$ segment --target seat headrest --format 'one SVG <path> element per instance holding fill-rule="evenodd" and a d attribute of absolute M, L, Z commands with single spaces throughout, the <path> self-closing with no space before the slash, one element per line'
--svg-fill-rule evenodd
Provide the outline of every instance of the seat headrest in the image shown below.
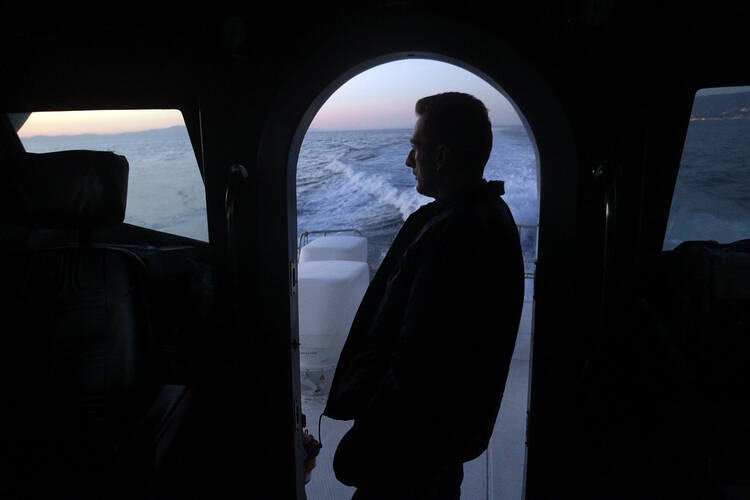
<path fill-rule="evenodd" d="M 109 152 L 72 150 L 42 154 L 24 153 L 14 158 L 9 168 L 4 169 L 5 181 L 0 180 L 0 217 L 10 224 L 31 227 L 61 228 L 66 227 L 91 227 L 121 224 L 125 214 L 129 166 L 125 157 Z"/>

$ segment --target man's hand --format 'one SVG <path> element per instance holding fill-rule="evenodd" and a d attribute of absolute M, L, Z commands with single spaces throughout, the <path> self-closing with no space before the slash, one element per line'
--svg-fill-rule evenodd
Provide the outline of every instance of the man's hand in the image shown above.
<path fill-rule="evenodd" d="M 304 429 L 303 444 L 306 454 L 303 470 L 304 470 L 305 484 L 307 484 L 310 480 L 312 471 L 315 467 L 316 463 L 316 458 L 322 446 L 313 436 L 308 433 L 307 429 Z"/>

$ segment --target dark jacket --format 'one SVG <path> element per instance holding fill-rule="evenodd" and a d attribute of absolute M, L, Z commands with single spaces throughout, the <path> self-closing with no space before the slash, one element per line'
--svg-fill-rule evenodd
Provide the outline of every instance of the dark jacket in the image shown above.
<path fill-rule="evenodd" d="M 333 466 L 340 481 L 359 486 L 377 475 L 398 473 L 406 468 L 423 467 L 427 470 L 471 460 L 486 450 L 498 413 L 518 329 L 523 301 L 524 270 L 518 231 L 508 207 L 500 197 L 503 183 L 481 181 L 467 190 L 423 206 L 407 219 L 369 286 L 356 315 L 338 362 L 324 414 L 337 420 L 355 420 L 352 430 L 340 441 Z"/>

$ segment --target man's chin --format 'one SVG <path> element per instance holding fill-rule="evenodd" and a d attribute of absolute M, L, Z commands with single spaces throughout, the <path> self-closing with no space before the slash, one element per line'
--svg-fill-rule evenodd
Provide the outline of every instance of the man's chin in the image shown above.
<path fill-rule="evenodd" d="M 427 191 L 422 187 L 418 185 L 417 184 L 416 191 L 420 194 L 431 198 L 435 198 L 435 196 L 434 195 Z"/>

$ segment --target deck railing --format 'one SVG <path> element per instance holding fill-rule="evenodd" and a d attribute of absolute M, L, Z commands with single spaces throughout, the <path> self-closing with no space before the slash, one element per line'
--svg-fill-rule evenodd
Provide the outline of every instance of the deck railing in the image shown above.
<path fill-rule="evenodd" d="M 297 260 L 299 260 L 302 247 L 308 244 L 310 235 L 319 235 L 326 236 L 333 233 L 350 232 L 355 233 L 360 236 L 364 236 L 362 232 L 355 228 L 348 228 L 344 229 L 329 229 L 321 230 L 305 231 L 300 234 L 297 250 Z M 535 238 L 535 242 L 538 241 L 538 225 L 517 224 L 519 235 L 523 229 L 532 229 L 536 231 Z M 537 262 L 536 255 L 536 249 L 535 247 L 534 258 L 524 258 L 523 260 L 524 264 L 533 264 L 535 267 Z M 535 275 L 535 271 L 525 271 L 525 279 L 534 279 Z"/>
<path fill-rule="evenodd" d="M 306 245 L 309 241 L 309 235 L 319 234 L 323 236 L 326 236 L 331 233 L 348 232 L 353 232 L 360 236 L 364 236 L 360 230 L 353 228 L 347 228 L 345 229 L 334 229 L 320 230 L 306 231 L 300 234 L 297 250 L 297 259 L 299 262 L 299 259 L 302 247 Z"/>
<path fill-rule="evenodd" d="M 522 224 L 517 225 L 520 235 L 522 229 L 533 229 L 536 233 L 534 237 L 535 245 L 533 258 L 523 258 L 524 264 L 533 264 L 535 268 L 537 261 L 536 255 L 537 251 L 536 245 L 538 245 L 538 225 L 536 224 L 532 225 Z M 525 271 L 525 279 L 534 279 L 535 275 L 535 270 L 533 271 Z"/>

